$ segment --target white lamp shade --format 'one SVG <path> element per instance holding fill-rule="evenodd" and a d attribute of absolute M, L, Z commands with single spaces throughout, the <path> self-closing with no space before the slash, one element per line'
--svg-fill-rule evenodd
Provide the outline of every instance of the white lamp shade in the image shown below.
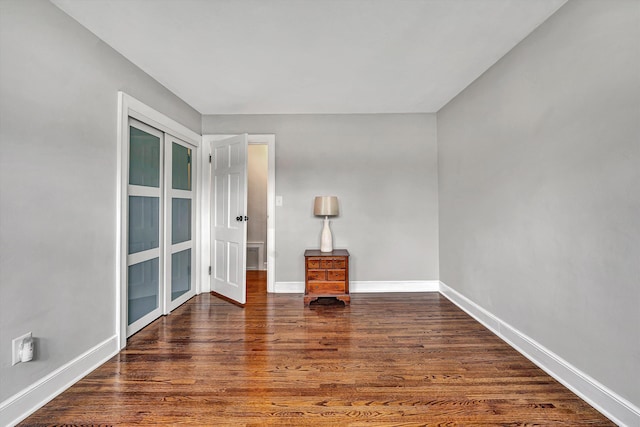
<path fill-rule="evenodd" d="M 314 203 L 314 215 L 319 216 L 335 216 L 339 214 L 338 199 L 336 196 L 316 196 Z"/>

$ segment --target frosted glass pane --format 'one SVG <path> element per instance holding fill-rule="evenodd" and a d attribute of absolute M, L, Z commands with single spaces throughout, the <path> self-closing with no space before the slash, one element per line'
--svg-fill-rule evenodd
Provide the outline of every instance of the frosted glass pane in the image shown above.
<path fill-rule="evenodd" d="M 191 199 L 176 198 L 172 198 L 172 244 L 178 243 L 191 240 Z"/>
<path fill-rule="evenodd" d="M 191 165 L 191 149 L 188 148 L 176 143 L 172 143 L 172 189 L 191 190 L 191 174 L 192 170 Z"/>
<path fill-rule="evenodd" d="M 128 324 L 130 325 L 147 314 L 158 308 L 159 282 L 159 258 L 155 258 L 128 267 Z"/>
<path fill-rule="evenodd" d="M 159 187 L 160 177 L 160 138 L 145 132 L 134 127 L 130 126 L 130 142 L 129 165 L 129 184 L 153 187 Z"/>
<path fill-rule="evenodd" d="M 171 271 L 172 277 L 171 290 L 172 300 L 174 300 L 191 289 L 191 249 L 190 249 L 172 254 L 172 262 Z"/>
<path fill-rule="evenodd" d="M 129 196 L 129 216 L 128 253 L 131 254 L 154 248 L 159 247 L 159 198 L 153 197 Z"/>

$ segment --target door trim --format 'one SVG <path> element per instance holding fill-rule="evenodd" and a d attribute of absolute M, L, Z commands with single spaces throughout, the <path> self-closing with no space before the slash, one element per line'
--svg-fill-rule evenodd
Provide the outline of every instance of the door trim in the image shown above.
<path fill-rule="evenodd" d="M 127 231 L 127 214 L 125 210 L 127 206 L 128 170 L 128 149 L 129 118 L 133 118 L 148 125 L 185 141 L 194 146 L 194 150 L 198 153 L 197 157 L 205 157 L 200 155 L 202 136 L 124 92 L 118 91 L 118 98 L 117 137 L 116 188 L 116 235 L 115 290 L 116 308 L 114 328 L 120 350 L 126 346 L 127 332 L 127 313 L 123 309 L 127 303 L 126 283 Z M 202 218 L 197 218 L 195 223 L 196 251 L 198 254 L 201 246 L 200 223 Z M 196 274 L 196 293 L 200 292 L 200 278 Z M 196 271 L 198 271 L 201 260 L 201 256 L 196 256 Z M 200 202 L 196 196 L 194 209 L 198 212 Z"/>
<path fill-rule="evenodd" d="M 200 274 L 201 292 L 210 291 L 209 261 L 211 253 L 210 230 L 210 207 L 211 173 L 209 162 L 209 156 L 211 152 L 211 142 L 224 139 L 238 135 L 236 134 L 207 134 L 202 136 L 200 172 L 203 174 L 200 181 L 200 215 L 201 236 L 204 236 L 200 249 Z M 275 245 L 276 223 L 275 198 L 276 189 L 275 182 L 275 134 L 254 134 L 248 133 L 248 144 L 262 144 L 267 145 L 268 157 L 267 209 L 267 292 L 275 293 L 275 276 L 276 268 Z"/>

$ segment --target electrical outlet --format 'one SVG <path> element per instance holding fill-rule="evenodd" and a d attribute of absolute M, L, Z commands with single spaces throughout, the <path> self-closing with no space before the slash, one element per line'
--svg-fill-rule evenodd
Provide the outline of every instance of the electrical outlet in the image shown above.
<path fill-rule="evenodd" d="M 276 196 L 275 198 L 275 202 L 276 206 L 283 206 L 283 196 Z"/>
<path fill-rule="evenodd" d="M 32 333 L 30 332 L 20 337 L 16 338 L 12 340 L 12 366 L 17 364 L 21 362 L 20 352 L 21 350 L 21 346 L 24 339 L 32 337 Z"/>

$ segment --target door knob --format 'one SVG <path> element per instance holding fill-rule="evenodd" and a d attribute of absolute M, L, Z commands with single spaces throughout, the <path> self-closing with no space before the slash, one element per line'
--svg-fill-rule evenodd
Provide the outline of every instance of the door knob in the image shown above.
<path fill-rule="evenodd" d="M 237 216 L 236 219 L 236 221 L 242 221 L 242 219 L 243 221 L 242 216 Z"/>

